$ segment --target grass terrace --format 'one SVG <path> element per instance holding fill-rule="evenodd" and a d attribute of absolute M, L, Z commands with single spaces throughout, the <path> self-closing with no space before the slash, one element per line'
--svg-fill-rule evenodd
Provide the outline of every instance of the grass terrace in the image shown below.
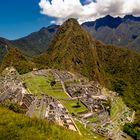
<path fill-rule="evenodd" d="M 112 103 L 111 112 L 111 119 L 113 119 L 113 120 L 117 118 L 121 112 L 125 109 L 126 106 L 121 98 L 122 97 L 115 97 L 115 99 Z"/>
<path fill-rule="evenodd" d="M 80 102 L 79 103 L 77 106 L 77 102 L 79 101 L 73 100 L 75 101 L 62 101 L 62 102 L 67 109 L 68 109 L 70 113 L 78 113 L 83 112 L 87 110 L 86 106 Z"/>
<path fill-rule="evenodd" d="M 50 83 L 52 79 L 49 78 L 51 77 L 39 76 L 32 76 L 32 74 L 29 78 L 29 75 L 26 79 L 24 75 L 25 80 L 26 81 L 24 81 L 27 88 L 30 92 L 36 95 L 39 95 L 43 93 L 43 94 L 45 93 L 50 96 L 52 96 L 56 98 L 68 98 L 68 95 L 64 92 L 60 81 L 56 81 L 56 84 L 52 87 L 50 84 Z"/>
<path fill-rule="evenodd" d="M 89 122 L 97 122 L 99 120 L 96 116 L 96 119 L 95 117 L 91 117 L 87 119 Z"/>

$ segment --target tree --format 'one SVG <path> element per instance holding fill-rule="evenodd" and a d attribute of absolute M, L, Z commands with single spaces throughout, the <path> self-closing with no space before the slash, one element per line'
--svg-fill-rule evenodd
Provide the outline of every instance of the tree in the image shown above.
<path fill-rule="evenodd" d="M 81 95 L 81 91 L 79 89 L 77 92 L 76 90 L 74 94 L 77 96 L 75 97 L 77 97 Z"/>
<path fill-rule="evenodd" d="M 53 79 L 50 83 L 51 87 L 55 86 L 56 85 L 56 81 L 54 80 Z"/>
<path fill-rule="evenodd" d="M 80 103 L 78 98 L 77 105 L 77 107 L 80 107 Z"/>

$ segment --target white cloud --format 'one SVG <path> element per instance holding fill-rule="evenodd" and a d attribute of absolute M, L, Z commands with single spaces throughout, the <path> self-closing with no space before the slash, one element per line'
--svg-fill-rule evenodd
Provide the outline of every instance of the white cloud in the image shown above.
<path fill-rule="evenodd" d="M 80 0 L 51 0 L 51 2 L 50 4 L 50 0 L 40 0 L 40 1 L 39 5 L 41 9 L 41 13 L 51 17 L 57 18 L 56 19 L 55 23 L 60 24 L 65 20 L 71 17 L 76 18 L 77 18 L 80 23 L 87 21 L 94 20 L 98 18 L 110 14 L 108 15 L 117 16 L 123 16 L 127 14 L 129 14 L 140 15 L 140 0 L 97 0 L 94 2 L 95 0 L 85 0 L 85 5 L 80 4 Z M 54 21 L 53 22 L 54 24 Z"/>

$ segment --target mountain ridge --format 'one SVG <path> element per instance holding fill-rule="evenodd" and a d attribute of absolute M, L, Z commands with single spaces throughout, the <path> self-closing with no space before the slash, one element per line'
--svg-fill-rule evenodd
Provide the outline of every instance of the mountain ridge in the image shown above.
<path fill-rule="evenodd" d="M 43 52 L 44 51 L 46 51 L 47 47 L 48 46 L 51 39 L 52 39 L 53 35 L 56 31 L 59 26 L 57 25 L 52 25 L 50 26 L 41 28 L 38 32 L 31 33 L 31 34 L 25 37 L 21 38 L 17 40 L 12 41 L 15 46 L 21 50 L 26 54 L 29 56 L 31 56 L 39 54 Z"/>
<path fill-rule="evenodd" d="M 117 16 L 119 17 L 114 17 L 110 15 L 107 15 L 101 18 L 99 18 L 94 21 L 88 21 L 81 24 L 83 26 L 89 26 L 87 27 L 94 26 L 95 24 L 96 27 L 95 28 L 96 30 L 101 27 L 103 26 L 107 26 L 111 28 L 116 28 L 123 22 L 125 22 L 129 20 L 134 21 L 140 21 L 140 17 L 136 17 L 132 15 L 126 15 L 123 17 L 121 17 Z"/>
<path fill-rule="evenodd" d="M 126 15 L 126 16 L 122 18 L 118 17 L 115 18 L 109 15 L 106 16 L 95 21 L 87 22 L 83 23 L 81 26 L 89 32 L 90 32 L 91 36 L 96 39 L 101 41 L 104 43 L 109 44 L 113 44 L 121 47 L 125 47 L 140 53 L 139 41 L 140 43 L 140 17 L 135 17 L 132 15 Z M 54 35 L 60 26 L 58 25 L 54 25 L 54 24 L 47 27 L 44 27 L 40 29 L 40 30 L 22 38 L 15 40 L 9 40 L 2 38 L 0 38 L 1 41 L 3 41 L 8 44 L 8 47 L 15 47 L 19 49 L 25 54 L 30 57 L 36 55 L 40 54 L 47 50 L 50 43 Z"/>
<path fill-rule="evenodd" d="M 132 15 L 127 15 L 122 18 L 118 17 L 115 18 L 108 15 L 102 18 L 100 18 L 95 21 L 87 22 L 82 24 L 83 28 L 90 32 L 91 36 L 107 44 L 110 44 L 119 46 L 123 48 L 128 48 L 137 52 L 140 52 L 139 41 L 136 41 L 137 37 L 139 40 L 140 32 L 140 17 L 136 17 Z M 133 47 L 130 46 L 132 45 Z"/>

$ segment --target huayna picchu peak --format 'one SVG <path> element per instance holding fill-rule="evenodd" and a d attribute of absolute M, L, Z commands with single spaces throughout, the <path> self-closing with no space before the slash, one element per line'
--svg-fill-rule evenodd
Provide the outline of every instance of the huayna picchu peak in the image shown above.
<path fill-rule="evenodd" d="M 98 58 L 96 50 L 96 46 L 94 41 L 87 32 L 86 30 L 82 29 L 82 28 L 79 24 L 76 19 L 67 19 L 69 20 L 65 21 L 63 25 L 59 27 L 59 28 L 51 42 L 47 51 L 43 54 L 36 58 L 38 64 L 39 63 L 43 63 L 53 68 L 69 70 L 74 72 L 78 72 L 83 75 L 95 80 L 102 82 L 103 78 L 101 67 Z"/>

